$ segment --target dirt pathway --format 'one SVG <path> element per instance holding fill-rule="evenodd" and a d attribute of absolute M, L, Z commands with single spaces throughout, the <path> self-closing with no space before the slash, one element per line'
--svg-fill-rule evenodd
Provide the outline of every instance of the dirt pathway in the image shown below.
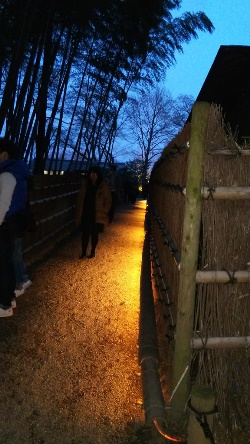
<path fill-rule="evenodd" d="M 14 317 L 0 320 L 0 372 L 2 381 L 0 399 L 0 444 L 125 444 L 142 442 L 141 431 L 144 421 L 144 413 L 140 404 L 142 396 L 137 354 L 139 307 L 140 268 L 144 233 L 145 201 L 138 201 L 135 206 L 120 207 L 113 222 L 100 237 L 96 258 L 79 260 L 80 246 L 80 236 L 75 237 L 71 242 L 56 250 L 52 256 L 31 269 L 32 286 L 18 299 Z"/>

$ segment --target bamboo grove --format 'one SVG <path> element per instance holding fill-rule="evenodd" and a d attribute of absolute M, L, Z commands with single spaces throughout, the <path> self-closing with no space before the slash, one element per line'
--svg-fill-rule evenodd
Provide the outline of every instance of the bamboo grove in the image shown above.
<path fill-rule="evenodd" d="M 139 82 L 157 82 L 162 78 L 167 67 L 174 63 L 175 51 L 182 51 L 182 44 L 198 37 L 198 31 L 213 31 L 213 25 L 203 12 L 193 13 L 186 13 L 176 18 L 172 13 L 182 5 L 180 0 L 160 0 L 152 2 L 148 0 L 83 0 L 1 0 L 0 9 L 0 95 L 1 99 L 0 114 L 0 124 L 1 136 L 6 136 L 18 144 L 20 155 L 29 163 L 35 159 L 34 173 L 42 172 L 45 159 L 69 159 L 89 162 L 93 159 L 102 162 L 111 162 L 114 140 L 117 133 L 117 123 L 121 109 L 124 105 L 129 92 Z"/>

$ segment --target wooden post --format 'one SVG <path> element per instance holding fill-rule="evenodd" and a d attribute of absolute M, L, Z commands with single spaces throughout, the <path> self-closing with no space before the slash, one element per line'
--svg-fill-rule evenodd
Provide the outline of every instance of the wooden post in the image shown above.
<path fill-rule="evenodd" d="M 198 255 L 198 251 L 200 232 L 201 206 L 201 186 L 203 165 L 205 134 L 210 106 L 207 102 L 196 102 L 193 107 L 192 114 L 190 144 L 188 160 L 187 183 L 187 187 L 183 227 L 180 276 L 179 286 L 177 318 L 172 389 L 176 388 L 180 380 L 181 381 L 172 399 L 171 405 L 173 418 L 177 418 L 182 412 L 189 397 L 190 385 L 190 381 L 189 370 L 182 379 L 186 367 L 190 364 L 192 350 L 190 345 L 193 334 L 194 311 L 196 284 L 196 278 Z"/>
<path fill-rule="evenodd" d="M 205 436 L 204 431 L 202 427 L 197 419 L 195 411 L 199 414 L 202 413 L 206 414 L 206 418 L 211 434 L 213 431 L 213 414 L 207 414 L 210 412 L 214 412 L 215 406 L 215 394 L 213 390 L 209 387 L 204 387 L 196 385 L 192 388 L 191 392 L 190 407 L 190 413 L 188 429 L 188 437 L 187 444 L 211 444 L 211 440 Z M 201 416 L 201 420 L 204 421 L 204 416 Z"/>

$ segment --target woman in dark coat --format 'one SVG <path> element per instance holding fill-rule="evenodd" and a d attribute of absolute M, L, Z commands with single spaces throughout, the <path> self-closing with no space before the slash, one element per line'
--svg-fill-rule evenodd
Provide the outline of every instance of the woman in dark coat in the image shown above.
<path fill-rule="evenodd" d="M 97 167 L 91 167 L 86 178 L 84 178 L 78 197 L 76 219 L 76 223 L 80 228 L 82 232 L 82 251 L 80 257 L 81 260 L 87 256 L 87 247 L 90 239 L 91 241 L 91 252 L 88 258 L 92 258 L 95 257 L 95 252 L 97 244 L 98 244 L 99 232 L 103 231 L 104 225 L 108 223 L 108 213 L 110 209 L 112 201 L 111 191 L 108 183 L 103 178 L 102 171 Z"/>

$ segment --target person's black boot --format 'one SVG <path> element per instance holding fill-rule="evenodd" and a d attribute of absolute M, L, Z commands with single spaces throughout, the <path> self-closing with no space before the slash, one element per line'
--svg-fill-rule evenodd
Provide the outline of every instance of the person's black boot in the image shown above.
<path fill-rule="evenodd" d="M 89 256 L 87 257 L 90 259 L 95 257 L 95 252 L 91 252 Z"/>

